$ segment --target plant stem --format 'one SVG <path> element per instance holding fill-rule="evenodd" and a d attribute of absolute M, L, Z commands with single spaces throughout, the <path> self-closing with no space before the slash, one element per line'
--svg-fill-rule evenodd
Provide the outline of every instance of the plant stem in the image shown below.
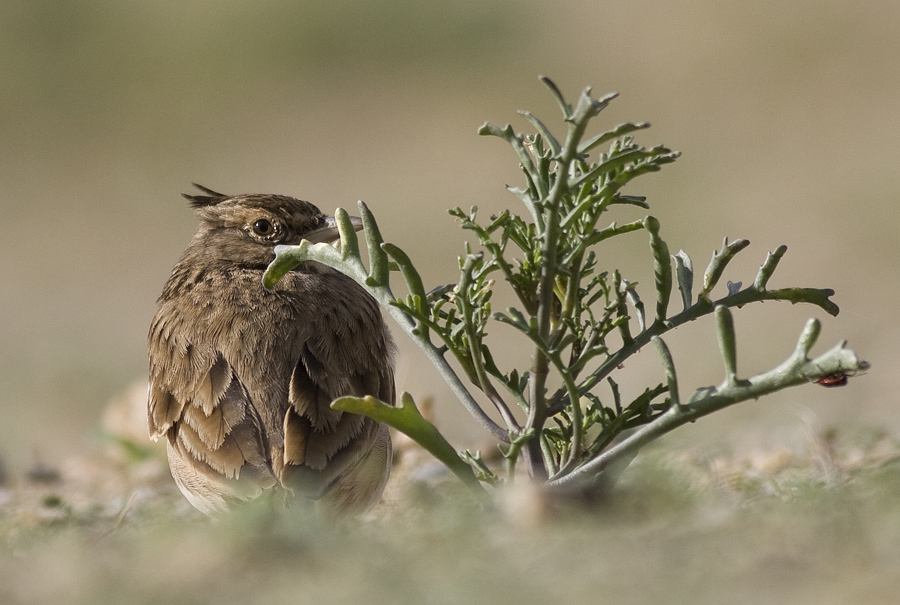
<path fill-rule="evenodd" d="M 555 178 L 544 209 L 544 231 L 539 234 L 542 239 L 541 272 L 537 295 L 538 299 L 537 321 L 539 338 L 548 343 L 552 329 L 552 309 L 554 302 L 554 285 L 558 274 L 557 257 L 560 238 L 560 202 L 564 193 L 568 191 L 569 166 L 577 154 L 578 147 L 589 121 L 601 108 L 600 102 L 592 100 L 586 89 L 580 97 L 577 105 L 571 115 L 567 115 L 568 133 L 554 171 Z M 530 408 L 525 427 L 534 430 L 536 435 L 541 435 L 546 417 L 545 387 L 549 368 L 549 361 L 546 354 L 536 345 L 533 355 L 532 378 L 530 382 Z M 532 478 L 538 481 L 546 481 L 547 471 L 543 459 L 539 440 L 533 439 L 526 445 Z"/>
<path fill-rule="evenodd" d="M 747 303 L 766 300 L 787 300 L 793 303 L 804 302 L 816 304 L 832 315 L 837 315 L 838 307 L 827 298 L 834 293 L 830 290 L 803 288 L 791 288 L 760 291 L 749 288 L 710 303 L 707 299 L 701 299 L 688 309 L 662 322 L 656 322 L 633 338 L 624 346 L 611 355 L 579 385 L 579 392 L 583 394 L 614 371 L 618 366 L 650 342 L 654 336 L 661 336 L 672 329 L 710 313 L 717 307 L 739 307 Z M 548 409 L 557 410 L 567 396 L 565 389 L 561 387 L 550 399 Z"/>
<path fill-rule="evenodd" d="M 478 257 L 470 254 L 465 262 L 461 272 L 463 277 L 458 286 L 458 299 L 461 305 L 461 313 L 469 349 L 469 355 L 474 371 L 476 384 L 494 405 L 510 430 L 518 434 L 521 428 L 507 405 L 490 380 L 485 369 L 481 335 L 474 325 L 473 318 L 473 309 L 468 296 L 468 290 L 473 269 Z"/>

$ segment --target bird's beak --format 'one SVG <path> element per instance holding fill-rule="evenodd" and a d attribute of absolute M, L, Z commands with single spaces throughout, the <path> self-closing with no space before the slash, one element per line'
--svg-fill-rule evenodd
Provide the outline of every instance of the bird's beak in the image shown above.
<path fill-rule="evenodd" d="M 314 243 L 330 243 L 336 241 L 340 236 L 336 219 L 332 215 L 323 217 L 321 225 L 304 235 L 304 239 Z M 362 221 L 359 217 L 351 216 L 350 221 L 355 231 L 360 231 L 363 227 Z"/>

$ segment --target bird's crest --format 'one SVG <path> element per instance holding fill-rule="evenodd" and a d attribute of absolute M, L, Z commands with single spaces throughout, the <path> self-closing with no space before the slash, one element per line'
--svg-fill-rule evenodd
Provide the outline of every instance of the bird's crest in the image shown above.
<path fill-rule="evenodd" d="M 229 199 L 231 196 L 219 193 L 196 183 L 192 183 L 195 187 L 199 189 L 207 195 L 200 195 L 182 194 L 183 197 L 189 201 L 191 206 L 196 209 L 197 208 L 212 206 L 220 203 L 225 200 Z"/>

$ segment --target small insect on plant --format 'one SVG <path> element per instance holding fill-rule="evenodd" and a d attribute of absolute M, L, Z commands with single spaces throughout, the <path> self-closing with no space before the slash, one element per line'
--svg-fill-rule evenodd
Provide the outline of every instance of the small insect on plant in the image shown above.
<path fill-rule="evenodd" d="M 838 387 L 847 385 L 849 376 L 847 374 L 837 373 L 821 377 L 816 383 L 822 386 L 829 387 Z"/>
<path fill-rule="evenodd" d="M 851 378 L 859 375 L 865 372 L 858 371 L 848 372 L 838 371 L 838 372 L 820 377 L 816 382 L 816 384 L 826 387 L 837 387 L 846 386 Z M 864 362 L 860 362 L 860 370 L 864 370 L 869 366 Z"/>

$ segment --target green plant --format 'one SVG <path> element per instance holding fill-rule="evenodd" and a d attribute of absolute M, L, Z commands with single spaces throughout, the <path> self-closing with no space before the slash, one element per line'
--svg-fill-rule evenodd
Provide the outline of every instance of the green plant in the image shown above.
<path fill-rule="evenodd" d="M 411 260 L 396 246 L 383 241 L 371 211 L 359 202 L 370 262 L 368 270 L 362 263 L 355 230 L 345 210 L 335 212 L 342 232 L 340 252 L 327 244 L 279 246 L 264 279 L 268 288 L 301 262 L 316 261 L 342 271 L 367 289 L 423 351 L 475 419 L 503 444 L 507 480 L 513 480 L 518 459 L 524 459 L 532 479 L 553 488 L 595 482 L 615 462 L 626 462 L 644 445 L 672 429 L 727 406 L 796 385 L 867 368 L 843 343 L 812 361 L 808 355 L 819 334 L 819 322 L 809 319 L 793 354 L 776 368 L 747 379 L 738 378 L 731 308 L 768 300 L 811 303 L 836 316 L 839 308 L 829 300 L 833 290 L 806 288 L 767 289 L 767 284 L 787 247 L 770 252 L 750 287 L 729 283 L 727 296 L 714 300 L 712 294 L 730 260 L 750 243 L 745 240 L 727 241 L 714 253 L 695 296 L 692 260 L 683 251 L 671 256 L 654 217 L 598 228 L 600 217 L 614 204 L 649 209 L 645 199 L 620 192 L 629 181 L 675 160 L 679 154 L 661 146 L 645 149 L 634 142 L 631 135 L 649 124 L 628 123 L 586 139 L 587 126 L 616 95 L 593 99 L 587 88 L 572 107 L 549 79 L 542 78 L 560 106 L 567 129 L 564 140 L 558 140 L 542 122 L 528 112 L 520 112 L 537 132 L 525 135 L 486 122 L 478 133 L 502 138 L 513 147 L 525 177 L 525 187 L 511 190 L 525 204 L 525 215 L 507 210 L 481 223 L 475 209 L 449 211 L 479 240 L 482 250 L 467 249 L 459 261 L 459 283 L 427 291 Z M 417 411 L 410 395 L 404 394 L 399 408 L 368 398 L 343 397 L 332 404 L 337 409 L 369 415 L 410 435 L 472 486 L 501 481 L 474 452 L 456 452 Z M 701 388 L 682 399 L 672 357 L 662 337 L 668 330 L 713 313 L 726 374 L 721 386 Z M 609 240 L 641 229 L 648 235 L 655 276 L 655 301 L 646 308 L 635 287 L 616 270 L 603 269 L 598 249 Z M 630 357 L 652 342 L 661 357 L 665 380 L 624 401 L 612 374 Z M 533 350 L 530 369 L 507 369 L 486 342 L 487 325 L 496 321 L 516 329 Z M 495 313 L 490 305 L 496 279 L 503 281 L 515 295 L 519 306 Z M 391 270 L 401 271 L 409 294 L 396 298 L 389 285 Z M 498 424 L 486 412 L 472 390 L 492 404 L 504 424 Z M 673 285 L 677 284 L 683 309 L 670 313 Z M 608 148 L 591 161 L 590 154 L 608 143 Z"/>

